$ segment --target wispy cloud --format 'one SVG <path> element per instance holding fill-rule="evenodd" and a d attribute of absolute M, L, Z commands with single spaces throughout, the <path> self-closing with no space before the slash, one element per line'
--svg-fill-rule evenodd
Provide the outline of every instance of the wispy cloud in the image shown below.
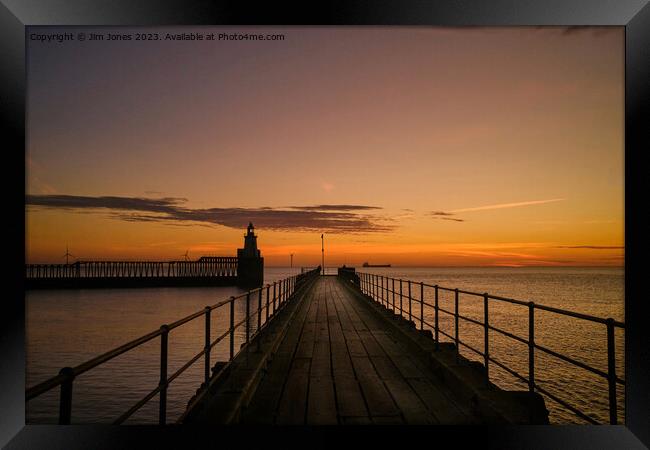
<path fill-rule="evenodd" d="M 343 211 L 366 210 L 376 210 L 383 209 L 380 207 L 360 205 L 316 205 L 314 206 L 293 206 L 287 207 L 290 209 L 306 211 Z"/>
<path fill-rule="evenodd" d="M 558 246 L 554 248 L 569 249 L 581 249 L 602 250 L 606 250 L 623 249 L 626 247 L 622 246 L 606 246 L 586 245 L 576 245 L 572 246 Z"/>
<path fill-rule="evenodd" d="M 235 228 L 243 228 L 251 221 L 260 228 L 282 231 L 313 231 L 333 233 L 362 233 L 385 232 L 393 230 L 395 225 L 380 223 L 381 219 L 366 211 L 382 209 L 374 206 L 358 205 L 329 205 L 297 206 L 286 208 L 261 207 L 257 208 L 214 208 L 194 209 L 183 207 L 188 199 L 171 197 L 161 198 L 148 198 L 104 196 L 100 197 L 61 195 L 26 195 L 26 204 L 31 206 L 78 211 L 107 210 L 112 213 L 112 217 L 119 220 L 134 222 L 149 222 L 166 223 L 171 225 L 212 224 Z"/>
<path fill-rule="evenodd" d="M 567 199 L 561 198 L 555 198 L 557 199 L 540 200 L 520 202 L 510 203 L 496 204 L 476 207 L 457 209 L 449 212 L 455 214 L 455 213 L 468 212 L 490 210 L 510 208 L 525 206 L 545 204 L 554 202 L 563 201 Z"/>
<path fill-rule="evenodd" d="M 464 222 L 465 220 L 460 218 L 450 217 L 455 215 L 454 213 L 441 211 L 431 211 L 427 214 L 430 216 L 434 219 L 438 219 L 443 220 L 459 222 Z"/>

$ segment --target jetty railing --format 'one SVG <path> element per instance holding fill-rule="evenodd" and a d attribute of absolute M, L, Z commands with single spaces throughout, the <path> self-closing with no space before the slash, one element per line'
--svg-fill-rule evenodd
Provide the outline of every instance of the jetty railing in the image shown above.
<path fill-rule="evenodd" d="M 611 318 L 607 319 L 524 301 L 483 293 L 479 293 L 408 280 L 399 279 L 371 273 L 357 272 L 361 291 L 383 306 L 399 312 L 401 317 L 406 316 L 423 330 L 425 325 L 433 330 L 433 336 L 437 349 L 439 344 L 439 334 L 453 340 L 457 353 L 461 345 L 483 358 L 487 380 L 489 380 L 489 364 L 493 363 L 519 380 L 527 384 L 530 392 L 537 391 L 591 424 L 600 424 L 596 420 L 581 411 L 575 406 L 538 385 L 535 380 L 535 350 L 594 374 L 607 380 L 608 388 L 609 424 L 618 424 L 616 389 L 618 385 L 625 386 L 625 381 L 616 374 L 615 341 L 615 328 L 625 329 L 625 324 Z M 607 333 L 607 373 L 580 361 L 535 343 L 535 314 L 537 310 L 575 318 L 604 325 Z M 528 377 L 522 375 L 491 356 L 489 349 L 489 331 L 495 332 L 528 346 Z M 528 308 L 528 337 L 522 337 L 491 325 L 489 319 L 490 301 L 503 302 Z M 482 351 L 459 339 L 459 319 L 483 327 L 484 342 Z M 481 297 L 483 301 L 483 321 L 478 320 L 459 314 L 459 294 Z M 454 311 L 450 311 L 439 306 L 439 291 L 454 292 Z M 454 317 L 454 335 L 449 334 L 439 328 L 439 317 L 441 313 Z M 424 316 L 425 306 L 434 310 L 434 324 L 427 323 Z M 424 296 L 424 287 L 434 288 L 434 303 L 427 302 Z M 420 317 L 415 317 L 412 305 L 414 301 L 420 304 Z M 419 295 L 414 294 L 419 290 Z"/>
<path fill-rule="evenodd" d="M 151 278 L 174 277 L 237 277 L 238 265 L 238 257 L 202 257 L 195 261 L 79 261 L 68 264 L 25 264 L 25 279 L 93 278 Z"/>
<path fill-rule="evenodd" d="M 211 349 L 224 339 L 229 338 L 229 361 L 221 368 L 222 372 L 238 354 L 245 349 L 253 337 L 267 326 L 276 314 L 306 282 L 320 274 L 320 267 L 313 270 L 283 279 L 226 299 L 169 324 L 164 324 L 158 329 L 74 367 L 65 367 L 60 370 L 59 374 L 26 390 L 26 401 L 31 400 L 55 388 L 60 386 L 59 410 L 59 424 L 71 424 L 73 385 L 76 377 L 156 338 L 160 337 L 160 377 L 158 385 L 115 420 L 113 424 L 121 424 L 159 393 L 159 424 L 167 424 L 167 391 L 169 384 L 203 356 L 204 362 L 204 387 L 208 385 L 211 375 Z M 201 317 L 205 320 L 204 348 L 169 377 L 168 373 L 168 344 L 169 332 Z M 229 326 L 226 331 L 212 340 L 210 334 L 212 312 L 222 307 L 229 307 Z M 245 326 L 245 342 L 235 354 L 235 329 Z M 235 303 L 239 300 L 246 302 L 246 313 L 244 318 L 235 323 Z M 257 320 L 257 327 L 255 333 L 251 335 L 251 320 Z M 250 303 L 257 299 L 257 308 L 251 312 Z M 261 321 L 264 313 L 266 322 Z"/>

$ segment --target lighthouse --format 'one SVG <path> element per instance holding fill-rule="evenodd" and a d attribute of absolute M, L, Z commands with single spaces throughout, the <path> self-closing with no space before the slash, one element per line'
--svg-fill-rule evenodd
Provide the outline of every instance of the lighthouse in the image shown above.
<path fill-rule="evenodd" d="M 254 233 L 254 227 L 251 221 L 247 228 L 247 232 L 244 236 L 244 247 L 237 250 L 238 265 L 237 272 L 237 285 L 244 288 L 254 288 L 263 286 L 263 272 L 264 266 L 260 251 L 257 247 L 257 237 Z"/>

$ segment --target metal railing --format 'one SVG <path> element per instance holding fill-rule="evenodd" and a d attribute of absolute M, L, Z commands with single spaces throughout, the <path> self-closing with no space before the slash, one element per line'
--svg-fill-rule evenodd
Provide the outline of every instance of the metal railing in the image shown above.
<path fill-rule="evenodd" d="M 25 279 L 89 278 L 137 278 L 184 277 L 237 277 L 238 265 L 238 257 L 203 257 L 195 261 L 79 261 L 69 264 L 25 264 Z"/>
<path fill-rule="evenodd" d="M 519 380 L 527 384 L 530 392 L 537 391 L 554 401 L 589 423 L 598 424 L 596 420 L 579 410 L 578 408 L 538 385 L 535 381 L 535 354 L 536 350 L 604 378 L 608 381 L 609 424 L 618 424 L 616 389 L 617 385 L 625 386 L 625 380 L 617 376 L 615 364 L 615 328 L 625 329 L 625 324 L 610 318 L 605 319 L 589 315 L 523 301 L 482 293 L 473 292 L 406 280 L 398 279 L 375 274 L 358 272 L 359 286 L 362 292 L 384 306 L 398 311 L 401 317 L 407 315 L 409 321 L 420 321 L 420 327 L 423 331 L 425 325 L 433 330 L 433 338 L 438 350 L 440 334 L 454 341 L 457 354 L 462 346 L 483 357 L 486 379 L 489 380 L 489 362 L 493 363 Z M 605 325 L 607 334 L 607 373 L 585 363 L 535 343 L 535 310 L 544 311 Z M 523 376 L 491 356 L 489 349 L 489 331 L 494 331 L 528 346 L 528 377 Z M 489 306 L 491 300 L 522 306 L 528 309 L 528 337 L 524 338 L 491 325 L 489 321 Z M 459 339 L 459 319 L 461 319 L 482 327 L 484 336 L 483 352 Z M 459 314 L 459 293 L 483 298 L 483 322 Z M 453 337 L 439 328 L 439 313 L 444 313 L 454 318 L 454 332 Z M 439 291 L 454 292 L 454 311 L 450 311 L 439 306 Z M 428 303 L 424 297 L 424 287 L 434 288 L 434 304 Z M 425 306 L 434 309 L 434 325 L 425 320 L 424 313 Z M 414 301 L 420 304 L 420 318 L 414 317 L 412 305 Z M 419 296 L 414 298 L 412 289 L 419 290 Z"/>
<path fill-rule="evenodd" d="M 59 424 L 71 424 L 73 384 L 76 377 L 156 338 L 160 337 L 160 376 L 158 385 L 115 420 L 113 424 L 121 424 L 159 393 L 159 424 L 167 424 L 167 391 L 169 384 L 202 357 L 204 357 L 204 387 L 208 385 L 210 378 L 210 353 L 212 348 L 224 339 L 229 337 L 229 361 L 221 370 L 225 369 L 228 365 L 251 341 L 251 321 L 256 317 L 257 323 L 256 334 L 263 330 L 275 315 L 309 279 L 319 275 L 320 267 L 311 271 L 286 278 L 229 298 L 189 315 L 170 324 L 164 324 L 158 329 L 74 367 L 65 367 L 60 370 L 59 374 L 26 390 L 26 402 L 60 385 L 59 414 Z M 203 316 L 205 324 L 204 348 L 170 376 L 168 376 L 168 338 L 171 331 Z M 223 333 L 211 341 L 210 328 L 212 311 L 229 305 L 229 328 Z M 235 355 L 235 329 L 245 325 L 245 343 Z M 244 318 L 235 323 L 235 302 L 242 299 L 246 300 L 246 313 Z M 257 298 L 257 308 L 251 312 L 250 307 L 251 300 Z M 263 311 L 267 320 L 262 324 Z"/>

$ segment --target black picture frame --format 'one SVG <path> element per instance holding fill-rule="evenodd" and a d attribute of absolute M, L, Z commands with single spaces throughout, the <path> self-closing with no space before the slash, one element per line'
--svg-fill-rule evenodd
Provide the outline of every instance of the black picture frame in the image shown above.
<path fill-rule="evenodd" d="M 455 447 L 543 449 L 588 448 L 632 449 L 650 447 L 650 358 L 648 330 L 643 312 L 644 297 L 641 293 L 642 258 L 647 248 L 642 241 L 643 208 L 635 207 L 647 190 L 642 175 L 641 155 L 650 148 L 648 126 L 648 93 L 650 89 L 650 7 L 647 0 L 551 0 L 541 1 L 529 0 L 361 1 L 252 5 L 247 2 L 226 2 L 157 0 L 73 0 L 65 1 L 3 0 L 0 11 L 2 93 L 0 106 L 5 127 L 3 156 L 9 159 L 4 172 L 5 191 L 10 193 L 6 202 L 5 227 L 9 234 L 8 265 L 4 271 L 11 292 L 2 300 L 0 383 L 1 388 L 0 443 L 8 449 L 29 448 L 68 449 L 160 447 L 165 448 L 184 448 L 231 445 L 290 445 L 341 444 L 341 438 L 359 437 L 366 446 L 380 443 L 387 445 L 451 445 Z M 237 427 L 213 427 L 209 429 L 185 426 L 71 426 L 25 425 L 25 313 L 23 279 L 25 248 L 24 170 L 26 93 L 25 27 L 31 25 L 193 25 L 417 25 L 440 26 L 548 26 L 616 25 L 625 27 L 626 54 L 625 59 L 625 237 L 626 401 L 626 424 L 617 426 L 555 426 L 363 428 L 346 427 L 333 429 L 277 428 L 254 432 Z"/>

